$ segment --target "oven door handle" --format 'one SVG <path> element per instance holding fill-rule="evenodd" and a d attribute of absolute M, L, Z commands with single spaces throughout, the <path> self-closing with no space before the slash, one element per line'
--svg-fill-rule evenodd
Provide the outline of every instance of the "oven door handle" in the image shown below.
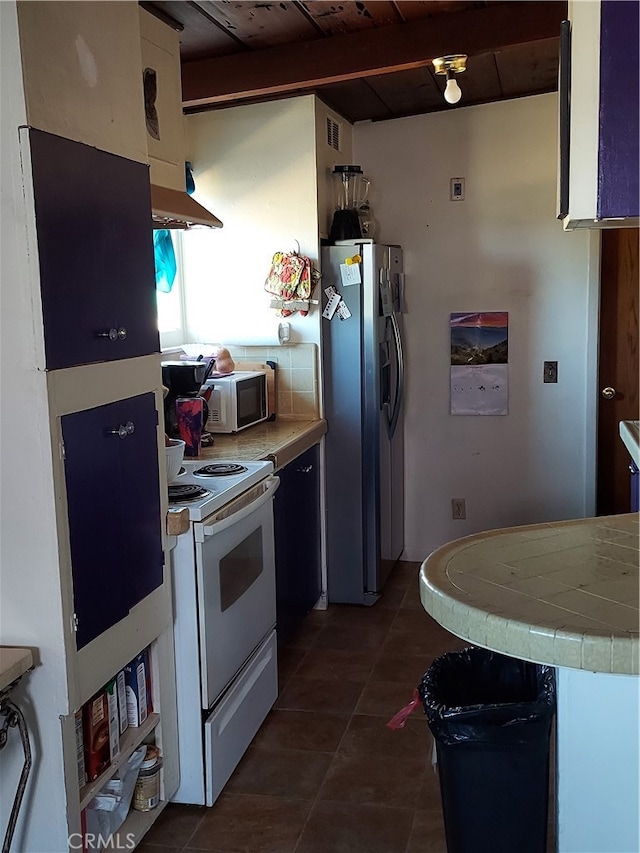
<path fill-rule="evenodd" d="M 280 484 L 280 478 L 276 476 L 271 476 L 267 478 L 267 487 L 261 495 L 249 504 L 243 506 L 235 512 L 220 520 L 208 525 L 203 525 L 202 532 L 205 537 L 212 536 L 245 519 L 259 508 L 272 499 Z"/>

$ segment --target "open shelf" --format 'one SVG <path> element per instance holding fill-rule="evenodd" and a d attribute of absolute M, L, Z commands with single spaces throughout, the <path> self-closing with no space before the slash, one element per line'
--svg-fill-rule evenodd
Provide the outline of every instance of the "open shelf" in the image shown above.
<path fill-rule="evenodd" d="M 80 810 L 84 809 L 88 804 L 99 792 L 104 785 L 129 758 L 134 751 L 144 740 L 149 733 L 154 730 L 160 721 L 160 715 L 152 712 L 141 726 L 135 727 L 128 727 L 120 741 L 120 751 L 105 771 L 95 780 L 83 786 L 80 790 Z M 157 814 L 157 808 L 153 812 L 140 814 Z"/>
<path fill-rule="evenodd" d="M 124 821 L 111 837 L 111 841 L 107 842 L 108 846 L 100 845 L 99 851 L 105 851 L 116 849 L 118 844 L 122 844 L 121 849 L 126 849 L 130 851 L 136 848 L 140 843 L 157 818 L 159 814 L 167 805 L 167 801 L 161 800 L 153 810 L 146 812 L 138 811 L 131 808 Z"/>
<path fill-rule="evenodd" d="M 166 801 L 161 800 L 153 810 L 146 812 L 131 809 L 128 814 L 124 822 L 118 831 L 121 835 L 120 837 L 133 841 L 135 846 L 139 844 L 147 832 L 156 820 L 159 814 L 167 805 Z"/>

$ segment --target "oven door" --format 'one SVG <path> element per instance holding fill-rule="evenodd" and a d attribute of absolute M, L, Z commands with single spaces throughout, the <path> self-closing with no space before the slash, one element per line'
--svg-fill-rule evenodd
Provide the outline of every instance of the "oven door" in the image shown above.
<path fill-rule="evenodd" d="M 201 694 L 202 709 L 209 710 L 231 680 L 274 626 L 276 621 L 273 498 L 280 482 L 278 477 L 271 476 L 252 488 L 205 521 L 194 524 L 200 644 Z"/>

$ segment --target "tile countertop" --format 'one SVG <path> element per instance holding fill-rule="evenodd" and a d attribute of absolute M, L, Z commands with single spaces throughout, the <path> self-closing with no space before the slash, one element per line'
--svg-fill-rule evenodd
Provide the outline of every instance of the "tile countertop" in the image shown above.
<path fill-rule="evenodd" d="M 534 662 L 604 673 L 639 674 L 639 587 L 638 583 L 639 513 L 620 515 L 499 529 L 473 535 L 445 544 L 424 560 L 420 572 L 420 594 L 424 609 L 449 631 L 475 645 Z"/>
<path fill-rule="evenodd" d="M 629 420 L 619 422 L 619 433 L 622 440 L 636 466 L 640 468 L 640 422 Z"/>
<path fill-rule="evenodd" d="M 32 650 L 28 648 L 8 647 L 2 646 L 0 649 L 0 690 L 3 690 L 19 678 L 33 666 L 33 655 Z"/>
<path fill-rule="evenodd" d="M 214 434 L 214 446 L 209 448 L 202 448 L 198 459 L 207 460 L 225 459 L 234 460 L 272 460 L 276 470 L 284 466 L 319 441 L 326 432 L 327 425 L 324 419 L 306 420 L 291 419 L 281 415 L 276 421 L 258 424 L 233 435 Z"/>

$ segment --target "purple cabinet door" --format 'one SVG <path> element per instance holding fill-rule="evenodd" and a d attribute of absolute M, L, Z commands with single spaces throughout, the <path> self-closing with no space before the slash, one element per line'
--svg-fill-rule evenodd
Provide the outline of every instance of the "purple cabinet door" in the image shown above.
<path fill-rule="evenodd" d="M 75 614 L 77 618 L 76 648 L 80 649 L 126 616 L 134 605 L 162 583 L 163 568 L 158 469 L 156 445 L 156 412 L 154 395 L 150 393 L 65 416 L 61 420 L 65 451 L 65 471 Z"/>
<path fill-rule="evenodd" d="M 149 173 L 148 166 L 55 135 L 32 129 L 29 134 L 44 323 L 46 366 L 50 369 L 133 357 L 159 351 L 152 236 Z"/>
<path fill-rule="evenodd" d="M 598 218 L 633 217 L 640 216 L 639 190 L 639 5 L 638 0 L 603 0 L 601 5 L 599 150 L 598 157 Z"/>
<path fill-rule="evenodd" d="M 276 577 L 277 636 L 280 647 L 287 644 L 300 628 L 305 617 L 317 602 L 321 591 L 320 538 L 319 445 L 315 445 L 278 472 L 281 482 L 274 501 L 274 514 Z M 296 519 L 294 532 L 291 523 L 292 517 Z"/>
<path fill-rule="evenodd" d="M 134 423 L 136 431 L 119 443 L 122 480 L 126 496 L 123 506 L 126 514 L 124 525 L 127 532 L 125 539 L 126 549 L 125 559 L 128 573 L 129 593 L 129 606 L 133 606 L 162 584 L 164 571 L 164 557 L 162 547 L 162 535 L 159 479 L 156 429 L 158 420 L 154 394 L 146 394 L 120 402 L 121 422 L 125 424 Z"/>

